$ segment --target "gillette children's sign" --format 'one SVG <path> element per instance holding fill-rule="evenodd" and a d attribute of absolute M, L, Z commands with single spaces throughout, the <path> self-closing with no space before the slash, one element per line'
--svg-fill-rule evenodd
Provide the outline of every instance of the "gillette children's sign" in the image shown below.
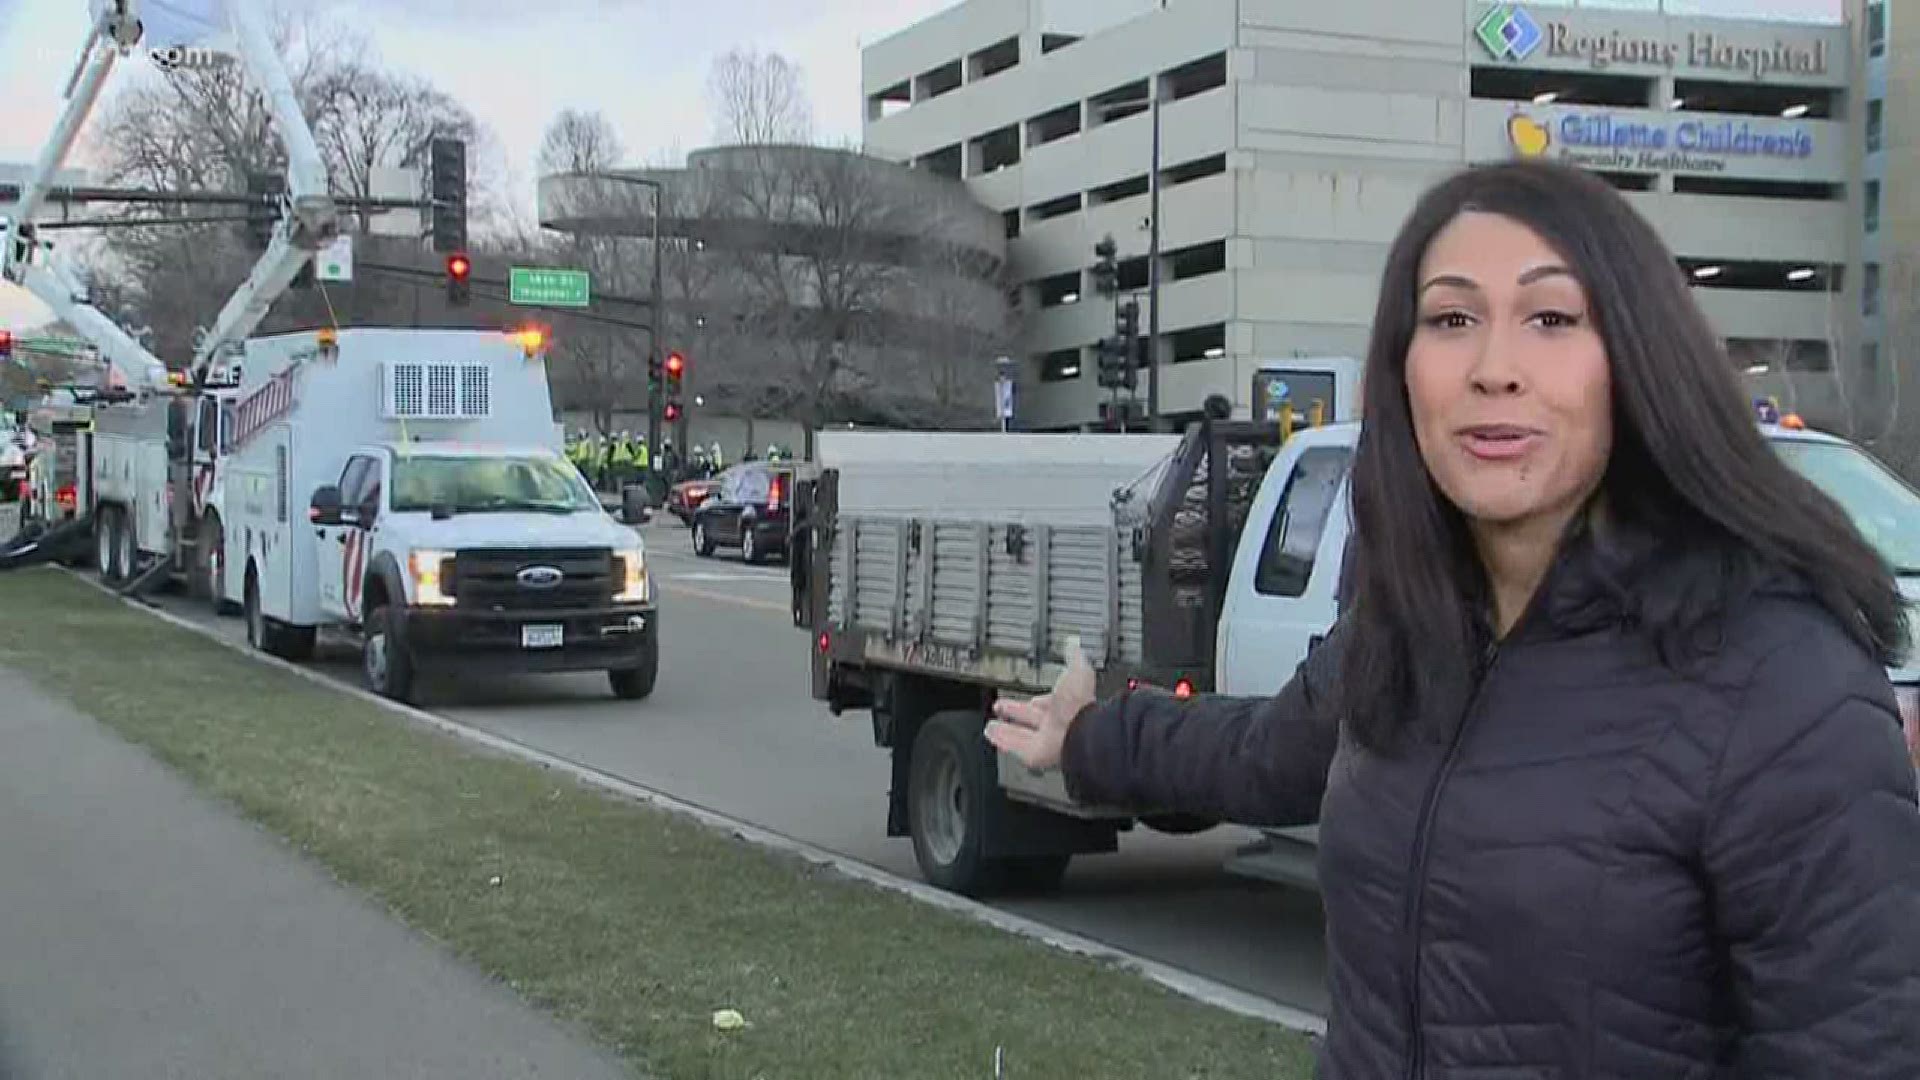
<path fill-rule="evenodd" d="M 1515 111 L 1507 118 L 1507 139 L 1516 156 L 1550 157 L 1591 169 L 1649 172 L 1722 173 L 1738 160 L 1800 163 L 1816 154 L 1816 140 L 1808 127 L 1699 114 L 1682 114 L 1656 119 L 1640 114 L 1565 109 L 1539 119 L 1525 111 Z"/>
<path fill-rule="evenodd" d="M 1615 67 L 1650 67 L 1746 76 L 1758 82 L 1772 76 L 1803 77 L 1829 75 L 1832 60 L 1828 38 L 1817 33 L 1797 41 L 1776 35 L 1751 39 L 1732 33 L 1697 29 L 1679 33 L 1634 33 L 1614 28 L 1592 30 L 1564 19 L 1540 15 L 1518 4 L 1493 4 L 1472 28 L 1472 35 L 1493 59 L 1519 63 L 1535 58 L 1579 62 L 1598 72 Z"/>

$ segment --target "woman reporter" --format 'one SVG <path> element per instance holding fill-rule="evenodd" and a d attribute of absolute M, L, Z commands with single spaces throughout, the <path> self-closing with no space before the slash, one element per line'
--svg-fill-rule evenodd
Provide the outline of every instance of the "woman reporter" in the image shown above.
<path fill-rule="evenodd" d="M 1318 823 L 1333 1002 L 1321 1063 L 1327 1080 L 1487 1076 L 1582 1078 L 1920 1077 L 1920 806 L 1886 669 L 1907 647 L 1903 607 L 1891 571 L 1837 506 L 1775 456 L 1753 422 L 1733 370 L 1661 240 L 1614 189 L 1578 170 L 1531 161 L 1466 170 L 1426 193 L 1387 257 L 1367 362 L 1362 431 L 1351 469 L 1354 527 L 1347 606 L 1325 642 L 1273 699 L 1177 698 L 1144 689 L 1096 704 L 1091 671 L 1079 656 L 1047 696 L 999 703 L 987 737 L 1035 767 L 1060 766 L 1076 798 L 1272 826 Z"/>

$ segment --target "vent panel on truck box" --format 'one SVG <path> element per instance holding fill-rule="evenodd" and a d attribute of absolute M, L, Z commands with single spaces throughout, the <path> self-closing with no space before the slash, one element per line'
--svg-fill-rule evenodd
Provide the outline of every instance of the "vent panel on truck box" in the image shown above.
<path fill-rule="evenodd" d="M 401 362 L 384 365 L 382 376 L 382 417 L 389 420 L 448 420 L 485 419 L 491 416 L 491 370 L 488 365 L 423 362 Z"/>

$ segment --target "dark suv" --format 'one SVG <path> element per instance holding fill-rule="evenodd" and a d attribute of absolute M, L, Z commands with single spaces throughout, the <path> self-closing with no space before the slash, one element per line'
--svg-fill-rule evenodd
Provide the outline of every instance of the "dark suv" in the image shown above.
<path fill-rule="evenodd" d="M 702 557 L 711 556 L 716 547 L 738 547 L 747 563 L 759 563 L 771 556 L 785 557 L 788 551 L 790 512 L 794 475 L 791 466 L 744 462 L 726 470 L 716 480 L 716 491 L 693 511 L 691 525 L 694 550 Z"/>

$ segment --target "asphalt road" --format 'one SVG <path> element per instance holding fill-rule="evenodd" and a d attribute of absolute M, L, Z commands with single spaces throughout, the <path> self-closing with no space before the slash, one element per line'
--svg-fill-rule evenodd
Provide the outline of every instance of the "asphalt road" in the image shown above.
<path fill-rule="evenodd" d="M 809 696 L 809 636 L 791 625 L 786 568 L 746 566 L 724 552 L 714 560 L 693 557 L 686 530 L 670 517 L 643 530 L 662 597 L 662 668 L 656 693 L 640 705 L 614 700 L 602 674 L 488 679 L 427 688 L 424 707 L 702 806 L 918 880 L 909 841 L 884 836 L 889 759 L 874 745 L 865 712 L 833 717 Z M 1256 834 L 1227 826 L 1198 836 L 1170 837 L 1142 830 L 1123 836 L 1118 854 L 1077 858 L 1057 896 L 1003 902 L 1001 907 L 1314 1013 L 1325 1012 L 1323 932 L 1317 896 L 1229 876 L 1220 867 L 1229 854 Z M 326 645 L 317 666 L 344 682 L 357 682 L 356 654 Z M 238 620 L 217 620 L 235 638 L 243 633 Z M 202 608 L 180 612 L 208 623 L 217 621 Z"/>

